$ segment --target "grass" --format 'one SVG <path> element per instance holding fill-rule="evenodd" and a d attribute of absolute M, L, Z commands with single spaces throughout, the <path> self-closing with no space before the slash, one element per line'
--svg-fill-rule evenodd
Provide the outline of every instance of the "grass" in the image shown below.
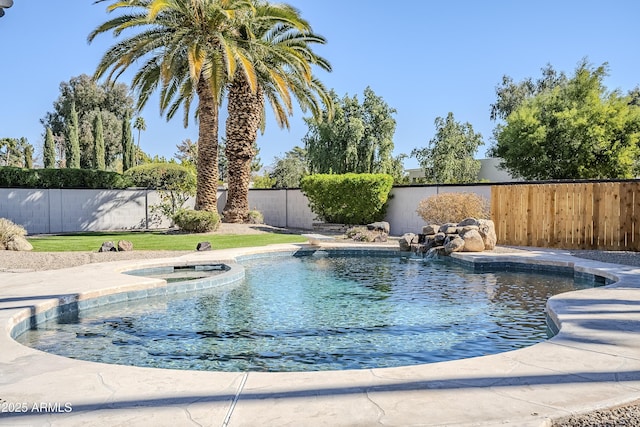
<path fill-rule="evenodd" d="M 238 235 L 234 234 L 219 235 L 215 234 L 169 234 L 161 232 L 84 232 L 69 234 L 36 237 L 27 239 L 33 246 L 35 252 L 97 251 L 105 241 L 111 241 L 116 245 L 119 240 L 127 240 L 133 242 L 133 250 L 195 250 L 198 243 L 206 241 L 210 242 L 213 249 L 221 249 L 241 247 L 262 246 L 281 243 L 301 243 L 308 240 L 300 235 L 276 233 Z"/>

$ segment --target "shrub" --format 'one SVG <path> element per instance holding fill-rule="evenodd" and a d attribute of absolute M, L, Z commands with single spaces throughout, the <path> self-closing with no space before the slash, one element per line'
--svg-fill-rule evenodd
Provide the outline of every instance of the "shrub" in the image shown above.
<path fill-rule="evenodd" d="M 219 226 L 220 218 L 217 212 L 187 209 L 179 209 L 173 216 L 173 221 L 180 229 L 187 232 L 200 233 L 208 232 L 216 230 Z"/>
<path fill-rule="evenodd" d="M 4 218 L 0 218 L 0 248 L 6 248 L 8 243 L 16 236 L 23 237 L 27 235 L 26 230 L 21 226 L 16 224 L 9 220 Z"/>
<path fill-rule="evenodd" d="M 386 211 L 387 202 L 393 183 L 393 177 L 385 174 L 360 174 L 350 173 L 341 175 L 331 174 L 317 174 L 304 177 L 301 181 L 301 187 L 303 192 L 309 200 L 311 210 L 320 220 L 331 223 L 341 223 L 350 225 L 365 224 L 384 219 Z"/>
<path fill-rule="evenodd" d="M 264 217 L 262 213 L 260 211 L 256 210 L 250 210 L 248 213 L 246 222 L 250 224 L 263 224 L 264 222 Z"/>
<path fill-rule="evenodd" d="M 488 218 L 489 214 L 489 204 L 487 199 L 474 193 L 442 193 L 426 198 L 420 202 L 416 211 L 427 223 L 436 224 L 441 224 L 449 222 L 459 222 L 466 218 Z"/>

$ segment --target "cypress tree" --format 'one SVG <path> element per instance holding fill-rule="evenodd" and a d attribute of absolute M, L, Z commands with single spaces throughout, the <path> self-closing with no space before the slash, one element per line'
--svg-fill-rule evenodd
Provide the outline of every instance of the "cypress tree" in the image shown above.
<path fill-rule="evenodd" d="M 80 152 L 78 130 L 78 117 L 74 102 L 73 101 L 71 111 L 71 122 L 68 127 L 67 134 L 67 143 L 66 152 L 67 168 L 80 168 Z"/>
<path fill-rule="evenodd" d="M 56 157 L 55 150 L 55 143 L 52 131 L 50 127 L 47 126 L 43 152 L 44 150 L 43 156 L 44 168 L 55 168 L 55 161 Z"/>
<path fill-rule="evenodd" d="M 30 144 L 26 143 L 26 139 L 25 141 L 24 150 L 23 155 L 24 153 L 24 167 L 28 169 L 32 169 L 33 167 L 33 146 Z"/>
<path fill-rule="evenodd" d="M 105 146 L 104 137 L 103 124 L 100 111 L 94 120 L 93 132 L 94 134 L 94 168 L 98 170 L 106 170 L 105 157 Z"/>

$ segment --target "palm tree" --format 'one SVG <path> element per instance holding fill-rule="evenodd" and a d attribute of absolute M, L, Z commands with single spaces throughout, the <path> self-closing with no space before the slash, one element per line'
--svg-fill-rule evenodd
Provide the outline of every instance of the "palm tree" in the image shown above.
<path fill-rule="evenodd" d="M 226 123 L 226 155 L 228 163 L 228 184 L 227 203 L 223 212 L 224 222 L 242 222 L 247 220 L 249 208 L 248 193 L 251 176 L 251 162 L 255 155 L 255 144 L 258 129 L 264 129 L 265 99 L 270 103 L 280 127 L 289 127 L 288 116 L 293 113 L 292 97 L 296 99 L 303 112 L 309 108 L 314 116 L 321 116 L 323 104 L 331 112 L 331 97 L 322 84 L 312 74 L 311 65 L 317 65 L 327 71 L 331 70 L 330 64 L 323 58 L 313 53 L 310 44 L 325 44 L 325 38 L 313 33 L 310 26 L 293 7 L 286 5 L 271 5 L 262 0 L 253 0 L 254 7 L 237 19 L 240 43 L 248 54 L 256 71 L 256 81 L 251 81 L 246 73 L 237 70 L 230 83 L 228 97 L 228 117 Z"/>
<path fill-rule="evenodd" d="M 133 64 L 141 64 L 132 81 L 131 85 L 137 99 L 136 109 L 140 111 L 154 91 L 160 86 L 160 108 L 169 121 L 182 106 L 184 113 L 184 125 L 187 126 L 190 109 L 196 95 L 198 103 L 196 113 L 199 125 L 196 209 L 217 211 L 218 159 L 218 133 L 219 107 L 228 79 L 240 68 L 250 79 L 254 79 L 255 72 L 243 49 L 237 45 L 234 25 L 237 14 L 252 7 L 250 0 L 137 0 L 120 1 L 114 0 L 107 12 L 124 11 L 120 15 L 104 23 L 91 32 L 88 38 L 90 43 L 98 34 L 111 32 L 117 37 L 124 32 L 131 35 L 133 30 L 141 31 L 118 42 L 104 54 L 93 77 L 97 79 L 106 75 L 108 80 L 115 80 Z M 97 4 L 108 0 L 96 0 Z"/>
<path fill-rule="evenodd" d="M 145 131 L 146 129 L 146 123 L 143 117 L 139 116 L 137 116 L 134 122 L 133 128 L 137 130 L 138 130 L 138 134 L 137 147 L 135 155 L 134 164 L 136 167 L 139 163 L 140 145 L 140 141 L 141 131 Z"/>

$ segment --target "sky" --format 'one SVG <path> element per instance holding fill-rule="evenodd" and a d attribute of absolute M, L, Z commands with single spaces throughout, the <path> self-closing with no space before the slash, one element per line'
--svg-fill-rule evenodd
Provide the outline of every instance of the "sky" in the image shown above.
<path fill-rule="evenodd" d="M 311 24 L 315 32 L 327 38 L 327 45 L 315 47 L 316 52 L 329 60 L 333 72 L 316 71 L 317 76 L 340 96 L 357 96 L 362 102 L 364 89 L 369 87 L 395 111 L 394 155 L 409 154 L 412 149 L 426 147 L 435 134 L 434 120 L 452 112 L 456 121 L 470 123 L 475 131 L 482 134 L 485 144 L 475 156 L 484 158 L 496 123 L 489 120 L 490 106 L 496 100 L 495 89 L 505 74 L 518 81 L 528 77 L 538 78 L 546 63 L 571 75 L 583 57 L 595 66 L 608 62 L 609 76 L 605 81 L 606 87 L 627 92 L 640 84 L 640 34 L 637 30 L 640 3 L 636 0 L 612 0 L 608 2 L 588 0 L 483 0 L 434 1 L 430 0 L 288 0 Z M 14 4 L 0 20 L 0 137 L 27 138 L 41 159 L 44 129 L 40 122 L 60 95 L 59 84 L 81 74 L 92 75 L 102 55 L 116 40 L 108 33 L 87 44 L 87 35 L 110 17 L 105 8 L 112 1 L 95 4 L 93 0 L 14 0 Z M 171 158 L 177 151 L 176 146 L 185 139 L 197 140 L 197 126 L 191 117 L 189 128 L 184 129 L 181 113 L 169 122 L 159 114 L 158 97 L 154 97 L 140 114 L 146 120 L 147 128 L 141 135 L 141 147 L 146 153 Z M 308 130 L 300 111 L 296 111 L 289 130 L 279 128 L 272 115 L 268 114 L 265 134 L 257 136 L 262 164 L 268 166 L 295 146 L 303 146 L 302 139 Z M 405 168 L 419 167 L 416 158 L 407 158 Z M 131 72 L 118 80 L 129 85 Z M 220 136 L 224 135 L 224 112 L 221 118 Z"/>

